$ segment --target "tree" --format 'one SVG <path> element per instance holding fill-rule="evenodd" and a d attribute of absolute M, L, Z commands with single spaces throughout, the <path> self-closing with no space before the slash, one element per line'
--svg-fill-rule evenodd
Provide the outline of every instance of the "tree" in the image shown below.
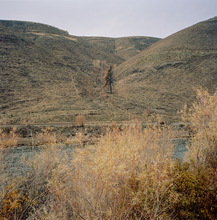
<path fill-rule="evenodd" d="M 116 66 L 116 64 L 113 64 L 115 65 L 109 67 L 105 72 L 104 78 L 105 82 L 103 86 L 102 86 L 103 88 L 107 86 L 109 83 L 110 93 L 111 94 L 112 94 L 112 90 L 113 76 L 112 72 L 113 70 Z"/>

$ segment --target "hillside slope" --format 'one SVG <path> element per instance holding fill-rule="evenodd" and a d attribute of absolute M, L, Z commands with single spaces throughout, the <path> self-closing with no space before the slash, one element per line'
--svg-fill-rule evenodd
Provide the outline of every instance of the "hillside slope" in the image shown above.
<path fill-rule="evenodd" d="M 85 40 L 91 45 L 95 47 L 97 47 L 106 52 L 114 54 L 126 60 L 138 54 L 145 49 L 151 45 L 159 41 L 160 39 L 161 38 L 147 37 L 143 37 L 139 36 L 137 37 L 129 37 L 115 38 L 95 37 L 82 37 L 81 39 Z"/>
<path fill-rule="evenodd" d="M 125 99 L 126 105 L 136 108 L 136 106 L 147 107 L 156 112 L 173 114 L 185 104 L 191 105 L 193 100 L 195 99 L 195 88 L 202 86 L 207 87 L 210 92 L 214 92 L 217 86 L 217 16 L 215 18 L 202 22 L 180 31 L 154 44 L 137 55 L 118 66 L 115 72 L 114 76 L 116 80 L 115 87 L 115 93 Z"/>
<path fill-rule="evenodd" d="M 16 123 L 56 121 L 74 121 L 77 114 L 83 114 L 95 120 L 94 117 L 103 118 L 110 118 L 110 112 L 114 112 L 114 108 L 110 108 L 110 100 L 102 89 L 104 70 L 110 65 L 122 63 L 125 59 L 124 56 L 116 55 L 114 51 L 108 51 L 105 47 L 109 48 L 109 43 L 106 47 L 107 41 L 100 39 L 105 48 L 101 48 L 100 43 L 92 43 L 88 40 L 82 37 L 71 36 L 68 33 L 57 28 L 42 24 L 30 22 L 12 21 L 2 21 L 0 23 L 0 120 L 1 123 Z M 99 42 L 99 38 L 90 38 L 96 42 Z M 107 115 L 103 114 L 104 108 Z M 149 43 L 152 38 L 148 38 Z M 111 38 L 110 41 L 115 41 Z M 142 43 L 144 44 L 144 38 Z"/>

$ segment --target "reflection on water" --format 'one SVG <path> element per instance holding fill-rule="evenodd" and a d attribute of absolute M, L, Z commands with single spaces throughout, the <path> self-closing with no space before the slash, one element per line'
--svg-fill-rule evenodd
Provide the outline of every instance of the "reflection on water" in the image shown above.
<path fill-rule="evenodd" d="M 22 175 L 27 169 L 23 159 L 29 159 L 33 158 L 36 154 L 38 154 L 43 151 L 44 151 L 45 148 L 41 147 L 31 147 L 27 146 L 29 147 L 25 147 L 11 148 L 10 150 L 6 149 L 4 153 L 7 155 L 3 158 L 4 162 L 6 165 L 2 171 L 1 170 L 2 174 L 5 174 L 5 172 L 8 172 L 13 175 Z M 179 158 L 179 159 L 183 160 L 184 155 L 187 150 L 186 146 L 187 140 L 188 139 L 182 139 L 178 140 L 178 139 L 174 141 L 175 147 L 174 152 L 173 159 Z M 69 155 L 70 158 L 75 148 L 71 145 L 62 145 L 61 148 L 61 153 Z"/>

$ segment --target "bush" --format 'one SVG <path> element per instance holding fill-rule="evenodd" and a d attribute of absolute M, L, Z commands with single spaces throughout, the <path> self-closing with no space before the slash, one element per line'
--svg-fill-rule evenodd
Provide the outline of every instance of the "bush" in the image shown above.
<path fill-rule="evenodd" d="M 42 216 L 39 211 L 44 207 L 48 206 L 47 203 L 49 203 L 53 197 L 49 190 L 48 184 L 58 164 L 62 164 L 69 163 L 64 161 L 65 157 L 61 154 L 61 149 L 56 142 L 56 138 L 51 133 L 52 129 L 43 129 L 43 139 L 47 140 L 42 144 L 46 144 L 43 150 L 32 158 L 28 159 L 23 158 L 22 160 L 23 164 L 26 164 L 27 170 L 21 174 L 16 173 L 16 168 L 11 174 L 10 165 L 10 160 L 8 159 L 9 149 L 0 149 L 1 162 L 0 165 L 0 206 L 0 219 L 26 219 L 31 216 L 31 217 L 36 216 L 36 219 L 40 219 Z"/>
<path fill-rule="evenodd" d="M 183 120 L 191 122 L 191 127 L 193 134 L 189 141 L 188 150 L 184 158 L 185 163 L 182 165 L 180 161 L 176 161 L 174 173 L 177 177 L 174 182 L 174 190 L 179 194 L 179 198 L 175 206 L 175 211 L 177 219 L 216 219 L 217 215 L 217 142 L 217 92 L 212 96 L 204 89 L 197 89 L 197 100 L 190 109 L 188 112 L 186 108 L 182 111 Z"/>
<path fill-rule="evenodd" d="M 7 129 L 0 129 L 0 150 L 4 148 L 9 148 L 17 145 L 19 141 L 19 139 L 20 139 L 18 134 L 17 133 L 17 129 L 15 126 L 14 128 L 6 130 Z"/>
<path fill-rule="evenodd" d="M 171 190 L 172 182 L 169 177 L 172 164 L 171 158 L 173 153 L 173 144 L 170 138 L 175 134 L 169 129 L 156 127 L 148 128 L 143 131 L 139 123 L 133 123 L 130 127 L 126 127 L 121 130 L 114 128 L 112 132 L 108 132 L 105 136 L 101 138 L 99 143 L 94 146 L 91 145 L 84 148 L 77 148 L 71 163 L 72 167 L 58 167 L 53 177 L 49 183 L 51 187 L 50 190 L 58 199 L 55 200 L 55 204 L 59 204 L 65 201 L 73 211 L 74 219 L 158 219 L 169 218 L 170 213 L 165 212 L 177 200 L 177 194 Z"/>
<path fill-rule="evenodd" d="M 84 115 L 78 115 L 76 118 L 76 123 L 80 126 L 84 126 L 85 119 Z"/>
<path fill-rule="evenodd" d="M 185 156 L 185 161 L 190 161 L 190 159 L 194 160 L 198 164 L 202 163 L 206 164 L 210 161 L 212 164 L 215 160 L 217 165 L 217 90 L 213 96 L 210 95 L 206 89 L 197 89 L 197 100 L 190 109 L 188 112 L 186 108 L 182 111 L 183 120 L 191 122 L 192 130 L 194 134 L 190 140 L 188 147 L 188 152 Z"/>
<path fill-rule="evenodd" d="M 173 139 L 178 134 L 167 126 L 153 125 L 142 130 L 141 126 L 136 120 L 128 126 L 122 126 L 120 130 L 114 123 L 105 136 L 101 137 L 98 142 L 93 145 L 83 146 L 84 137 L 80 132 L 72 140 L 68 140 L 68 145 L 76 143 L 77 146 L 71 154 L 64 154 L 60 145 L 51 129 L 43 130 L 43 142 L 46 146 L 34 157 L 26 160 L 27 172 L 15 178 L 9 175 L 6 157 L 9 149 L 0 149 L 1 162 L 0 185 L 0 219 L 7 219 L 128 219 L 216 219 L 217 207 L 217 184 L 216 139 L 217 135 L 216 122 L 216 112 L 217 108 L 216 95 L 210 96 L 206 90 L 198 90 L 198 100 L 189 111 L 183 111 L 183 118 L 191 122 L 194 134 L 190 140 L 187 153 L 184 162 L 172 160 L 173 152 Z M 1 140 L 7 139 L 10 134 L 1 133 Z"/>
<path fill-rule="evenodd" d="M 216 219 L 217 207 L 217 174 L 215 170 L 211 168 L 208 168 L 201 164 L 199 166 L 195 166 L 194 162 L 188 163 L 186 162 L 182 165 L 180 161 L 177 161 L 175 165 L 174 174 L 178 177 L 174 179 L 173 186 L 173 190 L 179 194 L 178 200 L 177 201 L 173 208 L 175 211 L 174 216 L 178 219 Z"/>
<path fill-rule="evenodd" d="M 0 207 L 0 219 L 14 219 L 14 217 L 19 219 L 23 214 L 23 203 L 25 202 L 25 198 L 20 191 L 17 186 L 14 183 L 9 185 L 5 189 L 5 190 L 4 194 L 1 194 Z"/>

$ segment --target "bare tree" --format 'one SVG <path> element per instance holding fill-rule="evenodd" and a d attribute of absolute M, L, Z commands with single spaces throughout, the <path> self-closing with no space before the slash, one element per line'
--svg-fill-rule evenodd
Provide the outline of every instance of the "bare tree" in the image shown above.
<path fill-rule="evenodd" d="M 104 78 L 105 82 L 103 86 L 102 86 L 103 88 L 107 86 L 109 83 L 110 93 L 111 95 L 112 93 L 112 89 L 113 77 L 113 73 L 112 75 L 113 71 L 112 73 L 113 69 L 117 66 L 116 65 L 115 63 L 114 65 L 109 67 L 105 72 Z"/>

